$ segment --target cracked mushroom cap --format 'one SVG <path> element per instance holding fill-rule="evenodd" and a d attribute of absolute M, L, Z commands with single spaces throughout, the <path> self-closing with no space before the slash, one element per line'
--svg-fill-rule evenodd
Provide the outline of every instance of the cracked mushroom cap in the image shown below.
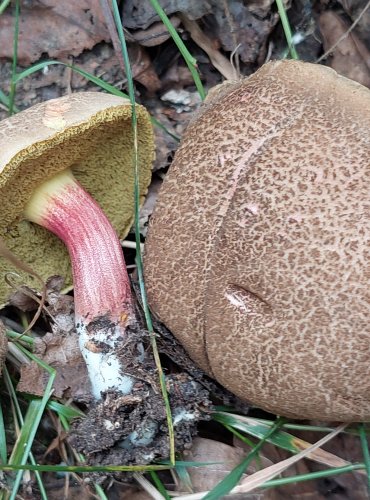
<path fill-rule="evenodd" d="M 357 421 L 370 419 L 370 298 L 369 294 L 370 184 L 370 90 L 322 66 L 292 61 L 266 63 L 256 74 L 213 97 L 189 126 L 161 190 L 151 222 L 145 249 L 145 275 L 149 301 L 153 310 L 183 344 L 196 362 L 236 395 L 268 411 L 294 418 L 311 418 L 325 420 Z"/>
<path fill-rule="evenodd" d="M 66 248 L 58 238 L 45 229 L 23 219 L 23 211 L 34 189 L 47 179 L 67 168 L 71 168 L 75 176 L 102 207 L 120 237 L 125 237 L 134 219 L 133 135 L 131 121 L 131 105 L 129 100 L 98 92 L 74 93 L 36 105 L 0 122 L 0 173 L 1 224 L 0 233 L 8 248 L 12 251 L 45 279 L 56 274 L 66 277 L 66 285 L 70 285 L 72 281 L 70 261 Z M 149 115 L 143 106 L 137 105 L 136 110 L 138 121 L 138 148 L 140 175 L 140 196 L 144 198 L 151 176 L 151 169 L 154 153 L 153 133 Z M 10 290 L 3 279 L 6 272 L 13 271 L 22 275 L 22 280 L 32 286 L 30 278 L 11 266 L 8 261 L 0 257 L 0 303 L 5 302 Z"/>

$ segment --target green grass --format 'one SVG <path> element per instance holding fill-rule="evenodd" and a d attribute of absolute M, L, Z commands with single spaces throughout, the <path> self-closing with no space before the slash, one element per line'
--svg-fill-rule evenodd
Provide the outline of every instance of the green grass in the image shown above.
<path fill-rule="evenodd" d="M 299 57 L 293 41 L 292 32 L 288 18 L 286 12 L 283 0 L 276 0 L 276 4 L 278 9 L 278 11 L 283 28 L 288 47 L 288 50 L 292 59 L 299 59 Z"/>
<path fill-rule="evenodd" d="M 174 466 L 175 458 L 174 431 L 173 427 L 170 404 L 166 387 L 166 382 L 161 363 L 150 313 L 146 295 L 144 280 L 140 240 L 140 199 L 139 176 L 138 151 L 137 124 L 135 92 L 131 68 L 125 37 L 121 23 L 117 2 L 112 0 L 113 9 L 113 13 L 120 42 L 128 85 L 129 96 L 132 108 L 132 125 L 134 140 L 134 150 L 133 167 L 135 174 L 134 194 L 135 196 L 135 218 L 136 256 L 136 260 L 141 296 L 147 328 L 149 333 L 152 349 L 158 373 L 159 381 L 166 410 L 170 449 L 170 458 L 171 466 Z"/>
<path fill-rule="evenodd" d="M 31 451 L 34 439 L 45 410 L 54 412 L 64 430 L 68 431 L 71 419 L 77 416 L 81 416 L 81 412 L 72 407 L 52 399 L 52 388 L 55 377 L 55 371 L 32 354 L 33 338 L 30 332 L 25 336 L 8 330 L 7 335 L 21 353 L 42 367 L 48 375 L 49 379 L 43 397 L 37 398 L 18 394 L 15 388 L 15 382 L 5 367 L 3 378 L 6 393 L 11 403 L 15 429 L 19 428 L 19 433 L 14 438 L 14 443 L 10 442 L 5 429 L 3 407 L 0 407 L 0 470 L 14 472 L 14 476 L 6 476 L 9 483 L 9 494 L 2 493 L 2 498 L 16 499 L 24 471 L 34 471 L 41 497 L 46 499 L 47 495 L 42 480 L 42 472 L 67 472 L 83 474 L 89 472 L 147 472 L 159 493 L 167 500 L 170 496 L 156 471 L 172 468 L 182 482 L 191 488 L 190 478 L 186 468 L 192 466 L 206 466 L 210 464 L 181 462 L 175 459 L 174 434 L 169 404 L 165 386 L 165 377 L 161 366 L 146 297 L 142 269 L 142 261 L 139 240 L 138 159 L 136 154 L 133 159 L 133 167 L 136 173 L 135 192 L 135 223 L 137 255 L 136 259 L 145 314 L 167 412 L 168 428 L 171 452 L 168 463 L 138 466 L 120 466 L 48 465 L 38 465 Z M 268 442 L 295 455 L 302 451 L 301 442 L 287 430 L 306 430 L 331 433 L 332 428 L 294 424 L 281 419 L 274 421 L 248 418 L 248 422 L 242 422 L 233 413 L 215 412 L 212 417 L 230 432 L 250 446 L 251 450 L 237 467 L 232 470 L 213 490 L 206 494 L 205 500 L 217 499 L 222 495 L 226 495 L 238 482 L 252 460 L 258 458 L 264 443 Z M 0 102 L 9 109 L 9 114 L 19 111 L 15 105 L 17 84 L 22 80 L 51 65 L 63 65 L 70 68 L 105 91 L 125 98 L 129 98 L 132 106 L 132 126 L 136 137 L 135 92 L 124 33 L 120 22 L 117 1 L 113 1 L 113 15 L 121 46 L 128 86 L 128 95 L 121 91 L 114 86 L 74 65 L 70 65 L 56 60 L 45 61 L 31 66 L 17 73 L 17 61 L 19 18 L 19 0 L 15 1 L 14 8 L 14 30 L 11 84 L 7 94 L 4 89 L 0 89 Z M 365 471 L 370 485 L 370 457 L 368 443 L 368 429 L 363 424 L 345 431 L 357 434 L 364 458 L 363 462 L 334 467 L 319 472 L 269 480 L 263 486 L 269 488 L 357 471 Z M 205 98 L 206 93 L 199 73 L 196 60 L 188 50 L 157 0 L 149 0 L 166 27 L 190 71 L 201 99 Z M 298 54 L 293 43 L 292 32 L 282 0 L 275 0 L 285 35 L 290 57 L 298 60 Z M 107 498 L 101 486 L 95 485 L 96 494 L 103 500 Z M 0 15 L 10 5 L 9 0 L 0 2 Z M 153 119 L 154 126 L 164 127 Z"/>

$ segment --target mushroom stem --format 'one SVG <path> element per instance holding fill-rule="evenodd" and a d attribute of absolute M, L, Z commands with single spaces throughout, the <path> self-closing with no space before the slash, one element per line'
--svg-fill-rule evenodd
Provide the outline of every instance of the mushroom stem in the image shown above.
<path fill-rule="evenodd" d="M 99 205 L 80 185 L 68 169 L 45 182 L 35 192 L 24 211 L 27 219 L 40 225 L 52 232 L 64 242 L 70 254 L 74 284 L 75 306 L 75 319 L 81 352 L 86 362 L 95 397 L 99 399 L 102 392 L 112 389 L 127 394 L 131 391 L 133 383 L 131 378 L 122 374 L 122 366 L 117 354 L 118 347 L 127 333 L 127 329 L 134 321 L 133 305 L 129 281 L 122 251 L 117 235 Z"/>

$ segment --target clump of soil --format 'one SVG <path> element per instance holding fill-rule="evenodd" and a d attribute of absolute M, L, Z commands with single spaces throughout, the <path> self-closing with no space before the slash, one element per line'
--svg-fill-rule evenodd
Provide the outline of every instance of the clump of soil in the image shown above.
<path fill-rule="evenodd" d="M 73 446 L 83 453 L 88 464 L 115 465 L 145 464 L 157 459 L 168 459 L 170 451 L 166 413 L 163 397 L 157 384 L 151 385 L 144 381 L 138 380 L 131 394 L 127 396 L 118 396 L 113 393 L 107 393 L 102 401 L 91 408 L 86 417 L 75 422 L 71 431 L 70 440 Z M 211 406 L 208 391 L 186 374 L 174 374 L 166 377 L 166 382 L 173 419 L 175 432 L 175 442 L 176 450 L 183 450 L 191 444 L 192 438 L 196 433 L 196 426 L 198 421 L 207 418 L 203 411 Z"/>

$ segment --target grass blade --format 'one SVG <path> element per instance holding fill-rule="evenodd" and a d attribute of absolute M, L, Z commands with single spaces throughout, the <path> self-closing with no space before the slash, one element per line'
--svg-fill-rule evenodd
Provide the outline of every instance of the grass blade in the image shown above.
<path fill-rule="evenodd" d="M 5 368 L 4 373 L 4 379 L 8 389 L 13 405 L 15 412 L 16 426 L 18 427 L 24 425 L 24 421 L 23 416 L 17 397 L 14 387 L 9 374 Z M 43 500 L 47 500 L 46 492 L 42 481 L 41 474 L 36 470 L 35 475 L 39 488 L 41 496 Z M 36 465 L 36 462 L 31 452 L 29 454 L 29 458 L 32 465 Z M 24 472 L 19 473 L 20 479 Z M 14 447 L 13 450 L 14 453 Z M 3 463 L 6 464 L 6 462 Z"/>
<path fill-rule="evenodd" d="M 362 450 L 364 458 L 364 461 L 366 469 L 368 482 L 368 489 L 370 494 L 370 458 L 369 445 L 368 443 L 366 429 L 364 424 L 360 424 L 359 428 L 361 445 L 362 445 Z"/>
<path fill-rule="evenodd" d="M 220 412 L 214 415 L 215 420 L 229 427 L 235 428 L 260 439 L 266 435 L 271 427 L 272 423 L 248 417 Z M 280 430 L 268 439 L 271 444 L 295 454 L 305 450 L 312 446 L 312 444 L 296 437 L 282 430 Z M 306 457 L 306 458 L 331 467 L 342 467 L 351 465 L 349 462 L 331 453 L 321 449 L 316 449 Z M 335 429 L 329 429 L 330 433 Z"/>
<path fill-rule="evenodd" d="M 139 191 L 138 147 L 137 128 L 137 120 L 135 104 L 135 94 L 131 68 L 125 39 L 120 18 L 118 7 L 116 0 L 112 0 L 113 13 L 121 45 L 128 85 L 129 96 L 132 107 L 132 123 L 134 138 L 134 156 L 133 160 L 135 176 L 134 188 L 135 192 L 135 227 L 136 249 L 136 261 L 141 295 L 147 327 L 150 336 L 150 340 L 157 369 L 166 412 L 170 446 L 170 457 L 171 465 L 174 465 L 175 460 L 174 432 L 170 406 L 166 387 L 166 383 L 157 347 L 156 340 L 149 310 L 144 283 L 140 239 L 140 217 Z"/>
<path fill-rule="evenodd" d="M 152 6 L 169 32 L 177 47 L 184 59 L 190 71 L 199 94 L 202 100 L 204 100 L 206 95 L 205 91 L 198 72 L 197 63 L 196 59 L 192 56 L 188 50 L 174 27 L 166 14 L 157 0 L 149 0 Z"/>
<path fill-rule="evenodd" d="M 7 460 L 7 451 L 6 436 L 4 422 L 4 418 L 1 404 L 0 407 L 0 458 L 1 462 L 5 464 Z"/>
<path fill-rule="evenodd" d="M 322 446 L 327 442 L 332 439 L 344 429 L 348 424 L 345 423 L 336 428 L 334 431 L 325 436 L 308 448 L 291 457 L 288 458 L 259 471 L 246 478 L 241 485 L 234 489 L 239 493 L 248 493 L 257 488 L 262 486 L 267 481 L 284 472 L 286 469 Z"/>
<path fill-rule="evenodd" d="M 289 51 L 292 59 L 298 60 L 299 58 L 297 51 L 294 44 L 291 30 L 289 22 L 284 5 L 283 0 L 276 0 L 276 3 L 286 39 L 288 46 Z"/>
<path fill-rule="evenodd" d="M 0 4 L 0 15 L 4 12 L 10 3 L 10 0 L 3 0 Z"/>
<path fill-rule="evenodd" d="M 319 479 L 336 476 L 342 474 L 357 471 L 361 472 L 366 466 L 362 463 L 354 464 L 343 467 L 340 467 L 327 470 L 309 473 L 299 475 L 285 478 L 274 479 L 264 483 L 263 487 L 266 488 L 281 486 L 289 484 L 297 483 L 305 481 Z"/>
<path fill-rule="evenodd" d="M 217 500 L 223 496 L 227 494 L 237 485 L 241 478 L 243 474 L 249 465 L 251 461 L 255 458 L 261 449 L 267 439 L 273 435 L 282 425 L 285 421 L 281 418 L 279 418 L 270 429 L 268 434 L 265 435 L 260 441 L 251 451 L 243 461 L 237 466 L 214 488 L 210 492 L 204 496 L 203 500 Z"/>

